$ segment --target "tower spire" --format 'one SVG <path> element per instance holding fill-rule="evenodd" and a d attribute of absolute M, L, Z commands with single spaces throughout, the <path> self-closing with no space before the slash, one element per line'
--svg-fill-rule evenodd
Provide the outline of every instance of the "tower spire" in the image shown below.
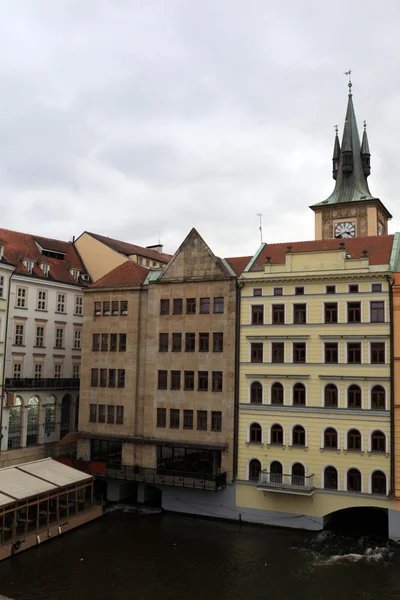
<path fill-rule="evenodd" d="M 364 119 L 363 125 L 364 129 L 363 134 L 361 148 L 361 157 L 363 169 L 364 174 L 366 178 L 370 175 L 371 170 L 370 165 L 370 154 L 368 138 L 366 129 L 367 125 L 366 121 Z"/>
<path fill-rule="evenodd" d="M 338 127 L 339 126 L 335 125 L 335 135 L 334 146 L 332 162 L 333 162 L 333 168 L 332 175 L 334 180 L 336 180 L 339 167 L 340 153 L 340 144 L 338 134 Z"/>

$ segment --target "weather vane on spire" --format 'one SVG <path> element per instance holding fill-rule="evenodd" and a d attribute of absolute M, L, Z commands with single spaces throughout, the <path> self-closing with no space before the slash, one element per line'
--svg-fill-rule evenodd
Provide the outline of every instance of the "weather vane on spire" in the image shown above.
<path fill-rule="evenodd" d="M 337 123 L 334 127 L 335 133 L 337 136 L 338 134 L 338 127 Z"/>
<path fill-rule="evenodd" d="M 365 119 L 363 122 L 363 126 L 364 130 L 365 131 L 367 127 L 367 123 Z"/>
<path fill-rule="evenodd" d="M 351 95 L 351 90 L 352 84 L 351 77 L 352 71 L 350 68 L 348 71 L 344 72 L 344 75 L 348 76 L 349 80 L 348 83 L 349 91 L 349 95 Z"/>

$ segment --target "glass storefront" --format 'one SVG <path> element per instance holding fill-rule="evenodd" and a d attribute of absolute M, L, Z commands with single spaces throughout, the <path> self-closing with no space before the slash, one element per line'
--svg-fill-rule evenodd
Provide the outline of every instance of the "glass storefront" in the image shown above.
<path fill-rule="evenodd" d="M 157 446 L 157 468 L 166 472 L 171 471 L 176 471 L 190 473 L 198 473 L 214 475 L 220 473 L 221 461 L 221 451 L 201 450 L 187 447 L 181 448 L 166 446 Z"/>
<path fill-rule="evenodd" d="M 111 441 L 101 440 L 91 440 L 91 460 L 94 461 L 105 462 L 110 465 L 120 466 L 122 458 L 122 442 Z"/>

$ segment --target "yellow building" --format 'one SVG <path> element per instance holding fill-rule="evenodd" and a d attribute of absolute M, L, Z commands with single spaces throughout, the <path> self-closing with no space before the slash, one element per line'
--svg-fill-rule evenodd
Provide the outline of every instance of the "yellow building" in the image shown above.
<path fill-rule="evenodd" d="M 393 436 L 391 374 L 391 276 L 398 254 L 398 237 L 386 235 L 389 214 L 379 199 L 372 197 L 367 184 L 370 157 L 366 131 L 360 144 L 350 89 L 342 146 L 336 135 L 333 162 L 335 190 L 327 200 L 312 207 L 315 213 L 317 241 L 262 245 L 242 275 L 240 342 L 240 368 L 237 505 L 243 520 L 300 528 L 321 529 L 335 511 L 356 507 L 374 507 L 388 510 L 389 536 L 400 538 L 400 521 L 393 495 L 394 475 L 391 448 Z"/>

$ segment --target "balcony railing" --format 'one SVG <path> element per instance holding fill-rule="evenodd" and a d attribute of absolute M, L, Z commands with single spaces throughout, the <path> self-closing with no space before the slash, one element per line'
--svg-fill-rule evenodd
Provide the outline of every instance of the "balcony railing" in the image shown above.
<path fill-rule="evenodd" d="M 95 461 L 87 462 L 77 460 L 72 462 L 73 467 L 95 475 L 117 479 L 171 486 L 216 491 L 226 488 L 226 473 L 222 473 L 215 475 L 203 473 L 195 473 L 150 468 L 138 466 L 117 466 Z"/>
<path fill-rule="evenodd" d="M 5 385 L 6 389 L 10 390 L 31 389 L 79 389 L 80 379 L 78 378 L 22 378 L 18 379 L 14 378 L 6 378 Z"/>
<path fill-rule="evenodd" d="M 298 475 L 280 474 L 262 471 L 256 488 L 263 491 L 268 491 L 286 493 L 305 495 L 312 495 L 315 491 L 313 479 L 314 479 L 314 475 L 310 475 L 306 476 Z"/>

